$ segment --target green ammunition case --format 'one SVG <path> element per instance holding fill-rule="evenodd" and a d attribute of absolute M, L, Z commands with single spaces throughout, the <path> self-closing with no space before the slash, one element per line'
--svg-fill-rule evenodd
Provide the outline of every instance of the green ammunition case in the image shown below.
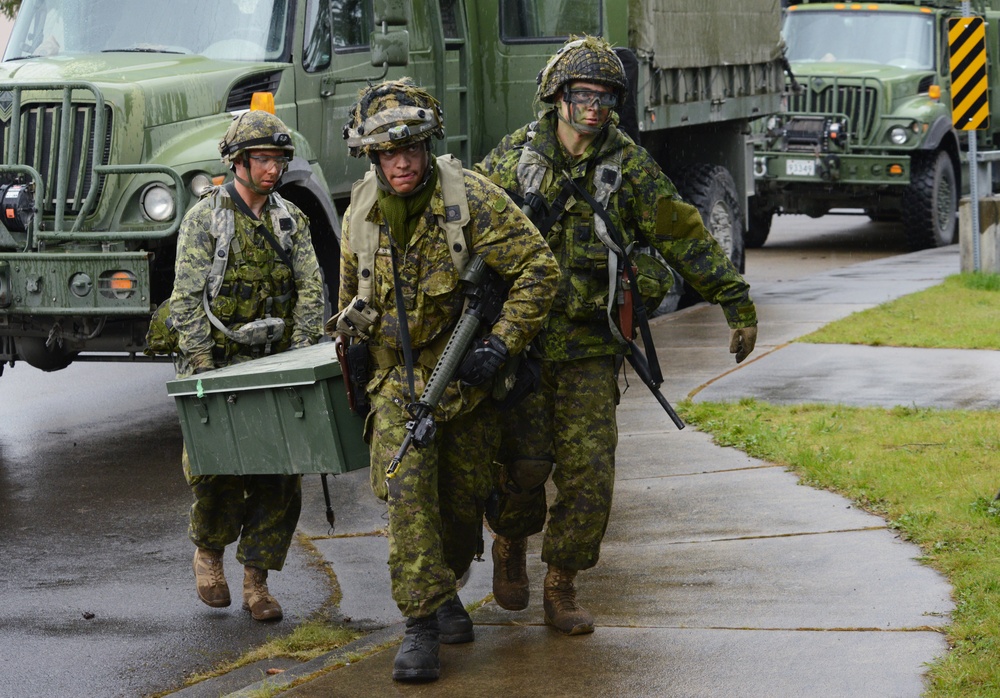
<path fill-rule="evenodd" d="M 349 409 L 340 366 L 332 343 L 327 342 L 167 382 L 167 393 L 174 397 L 193 474 L 275 474 L 342 473 L 369 466 L 369 449 L 363 438 L 364 419 Z"/>

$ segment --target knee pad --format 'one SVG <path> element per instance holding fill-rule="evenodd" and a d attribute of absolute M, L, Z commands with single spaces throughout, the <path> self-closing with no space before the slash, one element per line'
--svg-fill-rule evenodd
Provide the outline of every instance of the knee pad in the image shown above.
<path fill-rule="evenodd" d="M 524 495 L 543 487 L 553 468 L 553 462 L 549 460 L 535 459 L 520 459 L 512 462 L 506 466 L 507 476 L 505 480 L 505 490 L 512 495 Z"/>

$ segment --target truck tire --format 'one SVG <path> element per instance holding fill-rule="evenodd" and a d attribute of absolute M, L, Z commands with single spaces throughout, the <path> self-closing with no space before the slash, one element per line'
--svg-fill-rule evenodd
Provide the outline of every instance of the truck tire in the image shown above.
<path fill-rule="evenodd" d="M 944 150 L 932 153 L 920 154 L 913 157 L 911 173 L 911 182 L 904 192 L 901 218 L 907 247 L 913 251 L 949 245 L 955 242 L 957 223 L 957 178 L 952 160 Z"/>
<path fill-rule="evenodd" d="M 768 238 L 771 227 L 773 216 L 773 211 L 769 210 L 764 210 L 754 202 L 759 198 L 756 196 L 749 198 L 748 209 L 748 223 L 744 238 L 746 248 L 757 249 L 763 246 Z"/>
<path fill-rule="evenodd" d="M 701 163 L 690 167 L 683 172 L 678 183 L 678 189 L 683 199 L 698 209 L 708 230 L 720 245 L 740 274 L 745 270 L 744 230 L 742 213 L 734 180 L 724 166 Z M 680 307 L 685 307 L 704 300 L 700 294 L 686 286 L 680 301 Z"/>

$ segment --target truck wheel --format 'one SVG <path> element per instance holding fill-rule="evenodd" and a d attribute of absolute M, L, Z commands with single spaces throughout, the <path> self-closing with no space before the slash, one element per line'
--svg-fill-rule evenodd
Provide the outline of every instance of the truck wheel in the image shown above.
<path fill-rule="evenodd" d="M 769 210 L 763 210 L 759 205 L 754 202 L 759 198 L 755 196 L 749 199 L 748 210 L 748 223 L 746 232 L 744 236 L 744 240 L 746 248 L 756 249 L 762 247 L 765 243 L 768 237 L 771 227 L 773 216 L 773 211 Z"/>
<path fill-rule="evenodd" d="M 912 162 L 911 183 L 904 192 L 901 217 L 907 246 L 912 251 L 954 244 L 957 225 L 957 178 L 951 158 L 943 150 L 932 153 L 915 155 Z"/>
<path fill-rule="evenodd" d="M 733 178 L 725 167 L 703 163 L 689 167 L 682 175 L 678 187 L 683 199 L 698 208 L 706 227 L 720 245 L 735 267 L 742 273 L 745 267 L 744 230 L 742 212 Z M 679 307 L 684 307 L 703 300 L 700 294 L 686 286 Z"/>

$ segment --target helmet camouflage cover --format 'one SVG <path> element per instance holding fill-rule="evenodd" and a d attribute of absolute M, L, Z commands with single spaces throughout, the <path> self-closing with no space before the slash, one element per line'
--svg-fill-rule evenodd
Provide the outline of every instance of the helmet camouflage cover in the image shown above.
<path fill-rule="evenodd" d="M 260 110 L 251 110 L 243 113 L 234 119 L 219 144 L 220 155 L 227 167 L 232 167 L 243 151 L 263 149 L 280 149 L 285 151 L 289 157 L 293 156 L 294 148 L 289 130 L 279 118 L 269 112 Z"/>
<path fill-rule="evenodd" d="M 358 100 L 351 108 L 349 120 L 343 129 L 351 157 L 357 157 L 379 151 L 391 150 L 429 139 L 432 135 L 444 138 L 443 114 L 440 103 L 425 90 L 416 85 L 409 77 L 367 86 L 359 91 Z"/>
<path fill-rule="evenodd" d="M 585 36 L 581 38 L 573 37 L 556 52 L 537 76 L 538 89 L 535 97 L 539 102 L 552 103 L 562 86 L 573 81 L 582 81 L 606 85 L 615 90 L 620 104 L 623 100 L 628 86 L 626 74 L 622 62 L 609 43 L 601 37 Z"/>

